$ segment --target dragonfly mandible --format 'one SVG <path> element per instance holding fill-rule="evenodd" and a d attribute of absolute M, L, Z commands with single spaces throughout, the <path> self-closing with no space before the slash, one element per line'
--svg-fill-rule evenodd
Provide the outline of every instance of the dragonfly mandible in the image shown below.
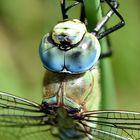
<path fill-rule="evenodd" d="M 120 111 L 99 111 L 100 97 L 98 94 L 100 94 L 99 86 L 98 82 L 99 78 L 97 63 L 100 56 L 100 44 L 98 40 L 110 33 L 118 29 L 124 25 L 124 21 L 121 15 L 117 11 L 118 6 L 117 2 L 113 0 L 113 4 L 106 0 L 105 0 L 109 5 L 111 9 L 107 14 L 94 29 L 92 33 L 87 32 L 85 24 L 79 20 L 75 19 L 71 20 L 65 20 L 55 25 L 51 32 L 45 35 L 41 41 L 39 50 L 41 59 L 44 66 L 47 70 L 44 80 L 43 89 L 43 99 L 41 104 L 36 103 L 4 92 L 0 92 L 0 135 L 2 140 L 16 140 L 14 139 L 27 140 L 32 138 L 35 140 L 49 140 L 53 139 L 70 140 L 124 140 L 140 139 L 140 112 Z M 112 28 L 100 33 L 99 32 L 115 11 L 121 20 L 121 22 Z M 65 1 L 61 1 L 61 5 L 63 10 L 63 17 L 67 17 L 67 9 L 69 9 L 81 2 L 80 0 L 66 8 Z"/>

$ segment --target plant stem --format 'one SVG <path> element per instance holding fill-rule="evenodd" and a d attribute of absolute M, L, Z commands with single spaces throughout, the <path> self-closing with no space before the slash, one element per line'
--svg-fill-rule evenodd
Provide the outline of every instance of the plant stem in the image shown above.
<path fill-rule="evenodd" d="M 115 109 L 116 107 L 116 94 L 115 90 L 114 81 L 112 70 L 110 58 L 105 58 L 100 61 L 101 80 L 100 82 L 101 84 L 101 90 L 102 94 L 101 103 L 101 109 Z M 89 32 L 91 32 L 96 25 L 98 21 L 102 18 L 102 11 L 101 7 L 100 0 L 85 0 L 85 6 L 87 21 L 88 25 L 87 26 Z M 102 50 L 104 53 L 107 49 L 107 43 L 106 38 L 101 41 L 100 41 Z"/>

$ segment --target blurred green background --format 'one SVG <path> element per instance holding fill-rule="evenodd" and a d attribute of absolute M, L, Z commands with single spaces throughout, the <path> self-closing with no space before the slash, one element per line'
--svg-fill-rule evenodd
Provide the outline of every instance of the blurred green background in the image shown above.
<path fill-rule="evenodd" d="M 59 21 L 62 19 L 61 14 L 59 2 L 58 0 L 5 0 L 0 0 L 0 91 L 8 92 L 34 101 L 41 102 L 42 94 L 42 81 L 45 71 L 45 70 L 42 66 L 38 53 L 38 46 L 41 39 L 45 33 L 49 32 L 52 27 Z M 120 4 L 119 12 L 123 15 L 126 22 L 126 26 L 122 29 L 110 35 L 111 40 L 113 49 L 113 55 L 111 58 L 114 76 L 117 96 L 118 105 L 118 109 L 122 109 L 140 111 L 140 85 L 139 87 L 140 79 L 140 64 L 139 60 L 140 58 L 140 41 L 139 37 L 140 29 L 140 11 L 139 7 L 140 1 L 138 0 L 127 0 L 127 4 L 125 0 L 119 0 Z M 74 15 L 78 14 L 75 7 L 72 11 Z"/>

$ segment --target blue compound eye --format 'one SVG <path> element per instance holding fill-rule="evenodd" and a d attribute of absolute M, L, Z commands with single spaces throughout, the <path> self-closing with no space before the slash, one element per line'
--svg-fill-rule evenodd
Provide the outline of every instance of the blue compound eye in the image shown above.
<path fill-rule="evenodd" d="M 59 72 L 63 71 L 64 65 L 64 52 L 59 49 L 58 48 L 54 43 L 53 45 L 53 41 L 52 43 L 50 39 L 51 37 L 49 33 L 46 35 L 45 35 L 40 44 L 39 51 L 40 57 L 43 64 L 45 68 L 51 71 L 58 72 Z"/>
<path fill-rule="evenodd" d="M 67 69 L 69 71 L 73 73 L 80 73 L 85 72 L 93 67 L 94 67 L 94 66 L 97 62 L 99 58 L 101 50 L 100 47 L 100 45 L 96 37 L 89 33 L 86 33 L 83 39 L 78 46 L 70 50 L 65 53 L 65 66 Z"/>

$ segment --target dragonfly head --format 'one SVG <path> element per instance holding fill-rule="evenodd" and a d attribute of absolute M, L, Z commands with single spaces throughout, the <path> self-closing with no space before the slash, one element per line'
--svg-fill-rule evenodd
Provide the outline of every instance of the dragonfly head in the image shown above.
<path fill-rule="evenodd" d="M 45 68 L 53 72 L 61 73 L 80 74 L 92 69 L 96 64 L 99 58 L 101 50 L 99 41 L 98 40 L 93 34 L 87 32 L 85 24 L 80 21 L 76 19 L 72 19 L 74 20 L 67 20 L 59 23 L 55 26 L 51 32 L 46 34 L 41 41 L 39 49 L 39 52 L 41 60 Z"/>
<path fill-rule="evenodd" d="M 58 49 L 64 50 L 68 50 L 72 48 L 80 42 L 84 36 L 84 35 L 86 32 L 86 28 L 85 24 L 80 21 L 76 19 L 72 19 L 74 20 L 69 20 L 63 21 L 59 23 L 55 26 L 54 27 L 52 31 L 52 39 L 56 45 L 60 48 Z"/>

